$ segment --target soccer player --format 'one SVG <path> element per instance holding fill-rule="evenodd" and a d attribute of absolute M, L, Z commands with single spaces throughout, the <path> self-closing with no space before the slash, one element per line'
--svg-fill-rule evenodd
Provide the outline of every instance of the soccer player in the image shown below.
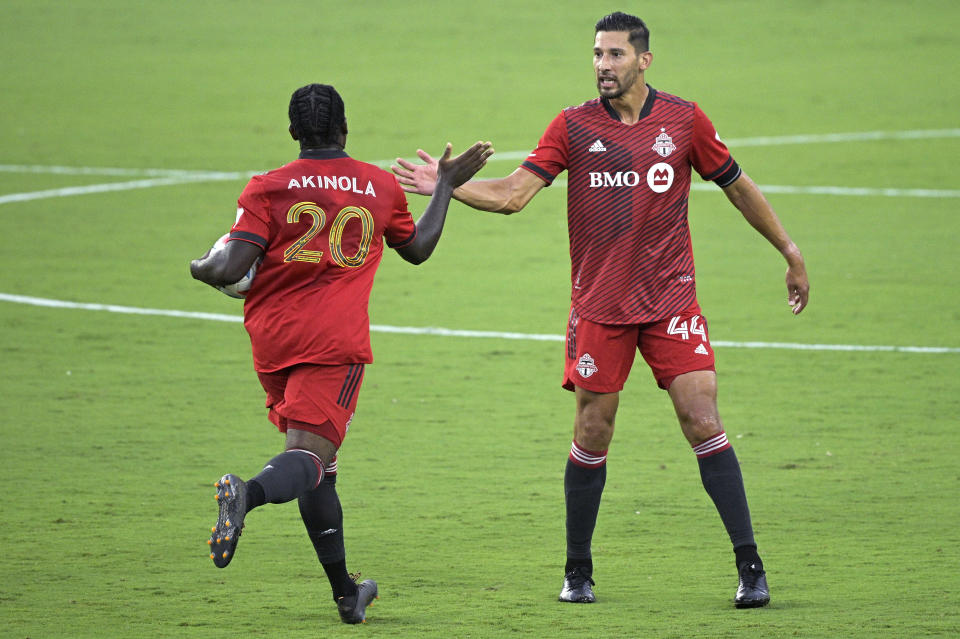
<path fill-rule="evenodd" d="M 312 84 L 295 90 L 289 103 L 290 135 L 300 143 L 299 159 L 251 180 L 239 197 L 236 221 L 224 248 L 190 262 L 192 276 L 215 287 L 235 282 L 258 260 L 262 260 L 244 304 L 244 324 L 250 336 L 255 369 L 265 390 L 269 419 L 285 436 L 285 451 L 269 460 L 261 472 L 248 481 L 227 473 L 216 484 L 220 511 L 209 542 L 214 565 L 223 568 L 231 562 L 248 512 L 267 503 L 284 503 L 297 498 L 303 522 L 330 583 L 342 622 L 364 623 L 366 608 L 379 593 L 375 580 L 356 583 L 347 572 L 343 539 L 341 506 L 335 489 L 337 453 L 353 416 L 366 365 L 372 361 L 369 333 L 368 302 L 375 273 L 383 253 L 384 241 L 407 261 L 418 265 L 430 256 L 440 237 L 453 188 L 473 177 L 492 152 L 489 143 L 477 143 L 453 159 L 449 143 L 439 163 L 437 187 L 421 218 L 414 223 L 403 191 L 391 173 L 353 159 L 344 152 L 347 130 L 343 101 L 332 85 Z"/>
<path fill-rule="evenodd" d="M 693 257 L 687 217 L 691 170 L 716 183 L 740 212 L 785 258 L 788 301 L 795 315 L 807 305 L 809 286 L 803 258 L 759 189 L 734 160 L 698 104 L 649 87 L 644 78 L 653 58 L 649 48 L 649 32 L 642 19 L 619 12 L 605 16 L 595 24 L 594 65 L 599 98 L 562 110 L 548 126 L 537 147 L 513 173 L 502 179 L 471 181 L 455 190 L 453 197 L 477 209 L 508 214 L 520 211 L 540 189 L 552 182 L 563 170 L 568 170 L 568 223 L 571 263 L 572 301 L 567 332 L 564 388 L 575 391 L 576 409 L 573 439 L 565 471 L 567 557 L 561 602 L 595 602 L 591 542 L 606 476 L 606 461 L 619 399 L 637 348 L 672 401 L 683 433 L 696 455 L 703 485 L 713 501 L 732 542 L 740 582 L 734 600 L 736 607 L 758 607 L 770 602 L 767 581 L 754 536 L 740 468 L 718 413 L 715 365 L 706 322 L 697 301 Z M 392 167 L 407 192 L 433 193 L 436 161 L 421 150 L 425 166 L 402 160 Z"/>

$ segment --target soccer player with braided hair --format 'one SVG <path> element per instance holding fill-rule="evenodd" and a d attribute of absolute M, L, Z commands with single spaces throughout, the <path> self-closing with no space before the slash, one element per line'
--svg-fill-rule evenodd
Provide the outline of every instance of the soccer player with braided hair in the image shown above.
<path fill-rule="evenodd" d="M 698 104 L 650 87 L 644 77 L 653 60 L 647 25 L 638 17 L 616 11 L 596 22 L 593 58 L 598 98 L 562 110 L 549 124 L 537 147 L 513 173 L 502 179 L 470 181 L 456 190 L 454 197 L 476 209 L 507 214 L 519 211 L 545 186 L 566 169 L 571 273 L 571 307 L 568 322 L 563 387 L 575 392 L 574 434 L 565 470 L 566 528 L 566 562 L 560 602 L 594 603 L 592 540 L 607 472 L 606 463 L 621 391 L 639 350 L 658 384 L 671 398 L 683 434 L 696 457 L 702 484 L 716 507 L 732 545 L 739 581 L 733 604 L 739 608 L 761 607 L 771 601 L 765 571 L 757 547 L 739 463 L 726 434 L 717 407 L 717 375 L 707 324 L 698 303 L 687 207 L 692 172 L 717 185 L 753 228 L 762 234 L 786 260 L 787 301 L 795 315 L 806 307 L 810 290 L 803 257 L 756 184 L 743 172 Z M 426 152 L 418 152 L 425 165 L 400 160 L 393 169 L 408 192 L 432 194 L 437 163 Z"/>
<path fill-rule="evenodd" d="M 366 610 L 378 593 L 377 583 L 369 579 L 357 584 L 347 571 L 343 535 L 343 515 L 335 487 L 337 471 L 336 455 L 346 433 L 356 406 L 366 364 L 372 362 L 369 334 L 368 300 L 385 244 L 415 266 L 430 257 L 440 237 L 453 189 L 470 179 L 484 164 L 493 151 L 489 143 L 477 143 L 455 158 L 448 143 L 440 161 L 437 187 L 422 216 L 415 223 L 408 209 L 405 193 L 391 173 L 349 157 L 344 150 L 348 133 L 343 101 L 332 85 L 312 84 L 295 90 L 289 104 L 290 135 L 300 143 L 299 157 L 291 163 L 251 179 L 238 199 L 237 217 L 224 248 L 190 262 L 192 277 L 216 287 L 236 282 L 258 260 L 262 260 L 244 302 L 244 325 L 250 336 L 255 370 L 264 389 L 269 420 L 285 435 L 285 450 L 268 461 L 260 473 L 246 481 L 229 472 L 216 483 L 219 514 L 208 543 L 214 564 L 222 569 L 232 561 L 248 512 L 265 504 L 298 500 L 302 520 L 329 581 L 342 622 L 364 623 Z"/>

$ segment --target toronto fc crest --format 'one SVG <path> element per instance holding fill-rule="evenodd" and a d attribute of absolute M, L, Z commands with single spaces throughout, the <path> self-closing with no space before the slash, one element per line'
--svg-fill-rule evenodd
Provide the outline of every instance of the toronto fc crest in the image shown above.
<path fill-rule="evenodd" d="M 593 358 L 587 353 L 580 358 L 577 364 L 576 369 L 582 378 L 588 378 L 598 371 L 598 367 L 596 366 Z"/>
<path fill-rule="evenodd" d="M 671 154 L 676 148 L 672 141 L 672 138 L 665 133 L 665 128 L 661 128 L 661 133 L 656 138 L 655 143 L 652 148 L 652 150 L 656 151 L 660 156 L 665 158 Z"/>

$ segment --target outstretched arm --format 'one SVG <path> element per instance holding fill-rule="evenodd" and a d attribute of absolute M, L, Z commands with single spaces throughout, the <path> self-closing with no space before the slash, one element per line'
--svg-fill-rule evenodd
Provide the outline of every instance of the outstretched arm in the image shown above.
<path fill-rule="evenodd" d="M 504 178 L 484 180 L 472 180 L 455 189 L 453 193 L 454 198 L 476 209 L 507 214 L 520 211 L 546 183 L 528 171 L 519 168 Z M 425 195 L 433 193 L 437 177 L 437 160 L 421 149 L 416 153 L 426 164 L 416 164 L 400 158 L 391 167 L 405 191 Z"/>
<path fill-rule="evenodd" d="M 487 159 L 493 152 L 490 142 L 477 142 L 466 151 L 455 158 L 451 158 L 451 144 L 447 144 L 442 158 L 436 163 L 437 167 L 435 186 L 432 190 L 432 196 L 423 214 L 417 222 L 417 233 L 413 243 L 397 249 L 398 253 L 407 261 L 414 264 L 419 264 L 429 258 L 439 240 L 442 231 L 453 190 L 468 180 L 485 165 Z"/>
<path fill-rule="evenodd" d="M 794 314 L 799 314 L 807 305 L 809 293 L 809 285 L 803 257 L 800 251 L 790 238 L 771 206 L 755 183 L 744 172 L 736 181 L 723 189 L 728 198 L 750 224 L 754 228 L 764 236 L 783 256 L 787 262 L 786 283 L 788 294 L 788 302 Z"/>

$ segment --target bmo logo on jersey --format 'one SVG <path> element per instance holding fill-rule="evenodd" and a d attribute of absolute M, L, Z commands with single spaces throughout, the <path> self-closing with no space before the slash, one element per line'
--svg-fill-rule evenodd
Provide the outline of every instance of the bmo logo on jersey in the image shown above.
<path fill-rule="evenodd" d="M 672 184 L 674 179 L 674 169 L 669 163 L 657 163 L 650 167 L 647 173 L 647 182 L 650 189 L 656 193 L 662 193 L 668 190 Z"/>
<path fill-rule="evenodd" d="M 624 172 L 589 172 L 590 188 L 617 187 L 625 186 L 630 187 L 640 185 L 640 173 L 633 171 Z M 674 179 L 674 169 L 670 164 L 661 162 L 651 166 L 646 175 L 646 180 L 649 188 L 656 193 L 663 193 L 671 187 Z"/>

